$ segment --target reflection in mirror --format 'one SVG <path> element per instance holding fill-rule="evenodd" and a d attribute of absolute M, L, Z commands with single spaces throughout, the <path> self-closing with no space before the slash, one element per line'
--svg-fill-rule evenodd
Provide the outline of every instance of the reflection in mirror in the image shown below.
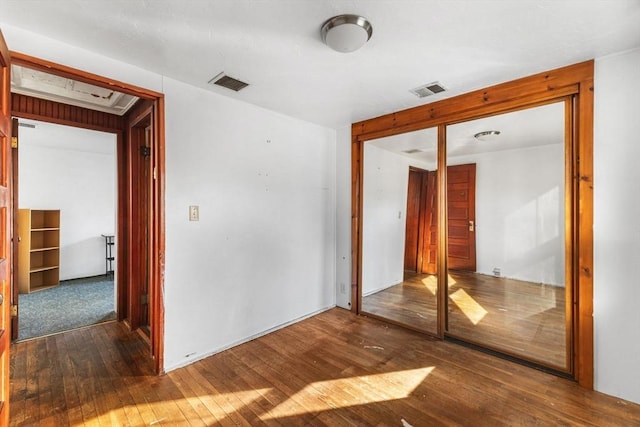
<path fill-rule="evenodd" d="M 565 303 L 565 119 L 564 102 L 548 105 L 447 126 L 448 298 L 447 335 L 564 371 L 570 371 L 568 341 L 571 316 Z"/>
<path fill-rule="evenodd" d="M 437 209 L 435 186 L 437 159 L 437 128 L 432 128 L 410 133 L 368 141 L 364 145 L 362 264 L 362 311 L 432 334 L 437 334 L 437 282 L 435 272 L 437 238 L 435 216 Z"/>

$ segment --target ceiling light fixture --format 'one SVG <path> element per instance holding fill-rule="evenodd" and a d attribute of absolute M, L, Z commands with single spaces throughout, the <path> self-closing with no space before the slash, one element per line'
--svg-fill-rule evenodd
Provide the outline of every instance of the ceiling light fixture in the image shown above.
<path fill-rule="evenodd" d="M 321 30 L 322 40 L 330 47 L 334 50 L 344 53 L 352 52 L 362 47 L 372 37 L 372 25 L 367 19 L 361 16 L 348 14 L 333 17 L 328 20 L 322 25 Z"/>
<path fill-rule="evenodd" d="M 474 136 L 475 139 L 483 141 L 487 141 L 493 139 L 497 136 L 502 132 L 495 130 L 491 130 L 489 131 L 484 131 L 476 133 Z"/>

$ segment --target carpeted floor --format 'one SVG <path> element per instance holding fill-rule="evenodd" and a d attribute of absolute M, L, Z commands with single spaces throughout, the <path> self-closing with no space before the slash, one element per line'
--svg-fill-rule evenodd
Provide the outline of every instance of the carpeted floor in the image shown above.
<path fill-rule="evenodd" d="M 114 302 L 114 283 L 112 279 L 105 276 L 98 276 L 90 278 L 61 281 L 59 286 L 30 294 L 19 294 L 19 340 L 23 340 L 52 334 L 115 319 Z"/>

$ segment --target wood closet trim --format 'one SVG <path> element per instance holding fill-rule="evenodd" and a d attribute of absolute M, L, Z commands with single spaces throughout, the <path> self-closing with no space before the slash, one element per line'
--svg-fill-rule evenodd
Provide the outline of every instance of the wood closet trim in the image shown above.
<path fill-rule="evenodd" d="M 450 124 L 562 100 L 574 97 L 574 171 L 571 184 L 575 190 L 573 221 L 569 220 L 568 227 L 573 227 L 575 248 L 572 261 L 575 278 L 574 313 L 575 340 L 574 345 L 575 362 L 574 377 L 585 388 L 593 389 L 594 358 L 593 341 L 593 134 L 593 93 L 594 61 L 590 60 L 496 85 L 432 103 L 404 110 L 352 124 L 352 258 L 351 291 L 352 311 L 359 314 L 361 310 L 360 290 L 362 275 L 362 188 L 364 141 L 437 126 L 442 127 Z"/>
<path fill-rule="evenodd" d="M 151 190 L 154 195 L 153 202 L 154 215 L 152 228 L 155 235 L 152 245 L 153 260 L 150 273 L 155 296 L 151 302 L 153 310 L 150 314 L 152 325 L 151 353 L 155 372 L 160 375 L 164 370 L 164 279 L 165 253 L 165 215 L 164 211 L 165 177 L 165 131 L 164 94 L 52 62 L 18 52 L 10 51 L 11 63 L 98 86 L 109 88 L 153 102 L 154 123 L 156 136 L 156 177 Z M 102 112 L 82 113 L 80 107 L 74 107 L 50 101 L 34 102 L 35 98 L 25 95 L 24 99 L 16 98 L 17 103 L 12 105 L 12 116 L 28 118 L 47 122 L 115 133 L 117 137 L 117 156 L 124 156 L 126 124 L 124 117 Z M 126 236 L 129 230 L 122 219 L 124 208 L 122 204 L 126 201 L 126 194 L 121 192 L 123 186 L 127 185 L 124 174 L 127 169 L 118 164 L 118 232 Z M 124 304 L 118 300 L 119 311 Z M 126 237 L 121 241 L 128 241 Z"/>

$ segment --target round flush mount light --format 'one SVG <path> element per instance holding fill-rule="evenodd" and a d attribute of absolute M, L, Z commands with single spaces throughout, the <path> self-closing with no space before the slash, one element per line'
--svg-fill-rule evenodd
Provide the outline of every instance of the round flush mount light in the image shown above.
<path fill-rule="evenodd" d="M 372 37 L 372 26 L 366 18 L 356 15 L 346 14 L 333 17 L 324 23 L 321 28 L 322 40 L 330 47 L 334 50 L 344 53 L 352 52 L 362 47 Z"/>
<path fill-rule="evenodd" d="M 476 133 L 474 136 L 475 139 L 483 141 L 493 140 L 496 136 L 500 135 L 501 132 L 496 130 L 491 130 L 489 131 L 485 131 Z"/>

